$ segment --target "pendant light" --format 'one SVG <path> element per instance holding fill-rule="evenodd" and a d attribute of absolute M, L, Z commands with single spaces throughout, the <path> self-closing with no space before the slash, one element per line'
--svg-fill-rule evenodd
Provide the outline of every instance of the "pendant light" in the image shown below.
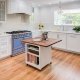
<path fill-rule="evenodd" d="M 60 0 L 59 2 L 59 14 L 63 13 L 62 12 L 62 4 Z"/>

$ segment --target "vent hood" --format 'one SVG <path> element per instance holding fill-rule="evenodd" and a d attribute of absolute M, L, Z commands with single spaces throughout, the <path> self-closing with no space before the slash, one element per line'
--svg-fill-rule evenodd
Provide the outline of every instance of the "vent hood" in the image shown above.
<path fill-rule="evenodd" d="M 7 4 L 7 9 L 8 9 L 7 13 L 9 14 L 20 13 L 24 13 L 30 15 L 32 14 L 32 7 L 28 5 L 25 1 L 26 0 L 6 0 L 8 1 Z"/>

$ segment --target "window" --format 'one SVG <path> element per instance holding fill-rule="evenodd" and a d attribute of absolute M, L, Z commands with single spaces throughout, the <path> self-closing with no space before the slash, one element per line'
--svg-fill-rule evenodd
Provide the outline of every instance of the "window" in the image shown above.
<path fill-rule="evenodd" d="M 72 25 L 75 26 L 73 25 L 79 26 L 80 24 L 80 10 L 78 9 L 74 10 L 69 10 L 55 11 L 54 14 L 54 25 Z"/>

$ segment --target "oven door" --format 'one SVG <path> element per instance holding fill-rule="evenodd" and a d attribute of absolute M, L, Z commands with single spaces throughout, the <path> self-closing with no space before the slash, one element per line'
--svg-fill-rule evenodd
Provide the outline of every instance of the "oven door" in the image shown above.
<path fill-rule="evenodd" d="M 16 49 L 24 47 L 23 46 L 22 42 L 21 42 L 23 38 L 16 38 L 14 39 L 13 40 L 13 49 Z"/>
<path fill-rule="evenodd" d="M 24 51 L 23 48 L 24 50 L 24 44 L 22 43 L 23 37 L 19 38 L 21 37 L 17 37 L 12 39 L 13 40 L 12 43 L 12 53 L 14 54 Z"/>

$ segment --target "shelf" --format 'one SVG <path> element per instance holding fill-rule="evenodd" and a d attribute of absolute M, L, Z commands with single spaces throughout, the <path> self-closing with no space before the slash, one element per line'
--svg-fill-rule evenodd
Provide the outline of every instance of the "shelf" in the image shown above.
<path fill-rule="evenodd" d="M 27 48 L 31 50 L 38 51 L 38 52 L 40 51 L 34 48 L 33 48 L 29 47 L 31 48 Z"/>
<path fill-rule="evenodd" d="M 33 53 L 27 53 L 27 61 L 36 65 L 39 65 L 39 57 L 38 57 L 34 55 L 31 54 Z"/>
<path fill-rule="evenodd" d="M 29 45 L 28 43 L 28 48 L 39 50 L 39 47 L 34 45 Z"/>
<path fill-rule="evenodd" d="M 27 60 L 26 64 L 27 64 L 34 67 L 39 69 L 40 66 L 29 62 Z"/>
<path fill-rule="evenodd" d="M 29 54 L 30 54 L 34 56 L 38 57 L 40 56 L 33 53 L 29 52 L 26 53 Z"/>
<path fill-rule="evenodd" d="M 32 53 L 36 55 L 39 55 L 39 51 L 31 50 L 33 49 L 28 49 L 28 52 Z"/>

